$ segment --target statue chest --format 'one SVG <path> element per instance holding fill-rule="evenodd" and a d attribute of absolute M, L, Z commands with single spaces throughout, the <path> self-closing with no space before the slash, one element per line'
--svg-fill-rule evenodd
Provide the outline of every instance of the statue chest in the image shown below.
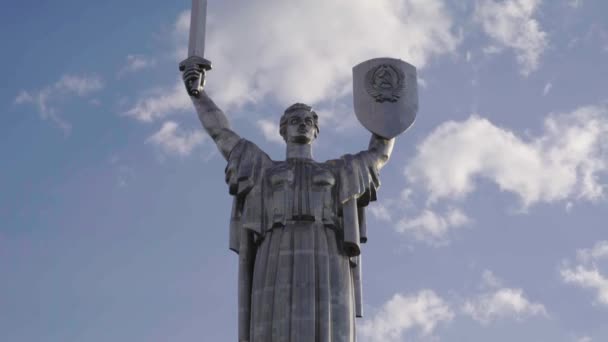
<path fill-rule="evenodd" d="M 307 160 L 294 159 L 279 163 L 266 171 L 266 176 L 264 196 L 264 208 L 272 227 L 284 225 L 289 222 L 300 221 L 322 222 L 326 225 L 335 225 L 336 209 L 336 178 L 331 169 L 322 164 Z"/>

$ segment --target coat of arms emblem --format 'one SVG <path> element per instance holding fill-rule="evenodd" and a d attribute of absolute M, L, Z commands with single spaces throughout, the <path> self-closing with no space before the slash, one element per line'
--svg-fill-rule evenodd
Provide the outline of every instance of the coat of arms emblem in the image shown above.
<path fill-rule="evenodd" d="M 382 64 L 370 70 L 369 70 L 366 76 L 366 84 L 365 84 L 367 92 L 378 102 L 382 103 L 387 101 L 392 102 L 398 101 L 404 88 L 405 76 L 402 71 L 388 64 Z"/>
<path fill-rule="evenodd" d="M 395 137 L 403 132 L 413 124 L 418 108 L 417 75 L 415 67 L 399 59 L 387 58 L 377 58 L 361 63 L 353 68 L 353 94 L 355 114 L 363 126 L 373 133 L 388 139 Z"/>

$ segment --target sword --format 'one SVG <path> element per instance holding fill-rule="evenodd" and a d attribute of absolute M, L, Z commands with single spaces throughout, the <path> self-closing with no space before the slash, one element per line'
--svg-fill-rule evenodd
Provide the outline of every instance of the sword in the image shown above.
<path fill-rule="evenodd" d="M 204 58 L 206 24 L 207 0 L 192 0 L 191 18 L 189 40 L 188 58 L 181 62 L 179 66 L 179 70 L 184 73 L 183 77 L 186 82 L 187 90 L 190 96 L 198 97 L 204 86 L 204 76 L 207 71 L 212 69 L 211 62 Z"/>

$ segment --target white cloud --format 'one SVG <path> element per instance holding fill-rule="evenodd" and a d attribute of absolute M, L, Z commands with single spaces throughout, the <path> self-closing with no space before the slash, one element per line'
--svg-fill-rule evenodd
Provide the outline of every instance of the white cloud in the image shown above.
<path fill-rule="evenodd" d="M 462 309 L 463 313 L 470 316 L 475 320 L 483 324 L 488 324 L 498 319 L 509 318 L 514 318 L 521 321 L 524 317 L 543 316 L 548 316 L 547 312 L 545 308 L 542 304 L 529 301 L 525 296 L 522 289 L 501 287 L 501 281 L 490 271 L 486 270 L 483 275 L 482 283 L 482 287 L 490 288 L 489 291 L 465 302 Z"/>
<path fill-rule="evenodd" d="M 602 264 L 608 257 L 608 241 L 599 241 L 590 249 L 582 249 L 577 252 L 577 260 L 578 262 L 576 266 L 571 266 L 568 260 L 565 260 L 560 269 L 560 275 L 565 283 L 576 285 L 582 288 L 590 289 L 596 292 L 597 301 L 601 304 L 608 306 L 608 277 L 601 272 L 601 267 L 607 265 L 606 263 Z"/>
<path fill-rule="evenodd" d="M 560 270 L 560 273 L 564 282 L 576 285 L 580 287 L 595 290 L 597 293 L 597 299 L 601 304 L 608 305 L 608 278 L 602 275 L 598 269 L 592 266 L 587 266 L 579 265 L 573 268 L 567 267 Z"/>
<path fill-rule="evenodd" d="M 179 14 L 173 26 L 172 37 L 176 46 L 176 51 L 174 52 L 174 56 L 178 61 L 182 61 L 187 56 L 188 50 L 188 46 L 187 46 L 189 39 L 188 39 L 191 16 L 191 12 L 189 10 L 183 12 Z M 213 13 L 208 13 L 207 26 L 209 26 L 213 21 Z M 206 29 L 209 30 L 209 27 Z"/>
<path fill-rule="evenodd" d="M 164 89 L 157 89 L 150 91 L 149 95 L 139 99 L 134 106 L 126 111 L 125 115 L 130 116 L 142 122 L 152 122 L 166 117 L 177 112 L 185 112 L 194 110 L 193 104 L 186 91 L 182 81 L 178 81 L 173 87 Z"/>
<path fill-rule="evenodd" d="M 147 142 L 157 145 L 166 153 L 171 155 L 186 156 L 190 154 L 194 148 L 202 144 L 206 137 L 201 130 L 186 131 L 182 130 L 176 122 L 170 121 L 165 122 L 160 130 L 147 139 Z"/>
<path fill-rule="evenodd" d="M 129 72 L 135 72 L 146 69 L 152 67 L 157 64 L 155 60 L 146 56 L 137 54 L 131 54 L 126 56 L 126 64 L 119 72 L 119 76 Z"/>
<path fill-rule="evenodd" d="M 270 98 L 282 105 L 305 101 L 312 104 L 326 101 L 325 106 L 331 106 L 335 99 L 351 93 L 351 67 L 369 58 L 388 56 L 402 58 L 422 69 L 433 57 L 455 51 L 460 39 L 453 31 L 452 20 L 442 0 L 380 0 L 371 2 L 366 0 L 312 0 L 305 3 L 288 2 L 276 0 L 262 0 L 254 2 L 240 2 L 228 0 L 217 6 L 209 6 L 206 57 L 213 61 L 214 69 L 208 74 L 207 89 L 217 103 L 226 110 Z M 139 97 L 125 114 L 144 122 L 151 122 L 193 108 L 181 83 L 177 86 L 164 89 L 154 89 Z M 175 21 L 171 35 L 175 44 L 174 56 L 178 61 L 186 58 L 190 16 L 189 11 L 184 11 Z M 343 128 L 355 120 L 344 120 L 333 114 L 321 119 L 337 123 L 334 128 Z M 141 64 L 137 56 L 132 56 L 133 67 Z M 270 127 L 263 121 L 257 124 L 264 130 Z M 273 136 L 272 141 L 279 141 Z"/>
<path fill-rule="evenodd" d="M 96 76 L 85 76 L 65 75 L 54 85 L 55 91 L 63 91 L 69 93 L 73 93 L 79 96 L 84 96 L 96 91 L 103 89 L 103 82 Z"/>
<path fill-rule="evenodd" d="M 453 52 L 459 42 L 459 38 L 453 31 L 452 20 L 442 0 L 311 0 L 304 2 L 265 0 L 250 2 L 227 0 L 220 6 L 208 8 L 210 13 L 207 41 L 207 52 L 215 67 L 210 73 L 208 83 L 210 91 L 216 90 L 215 99 L 224 106 L 236 106 L 260 101 L 269 95 L 282 104 L 304 101 L 312 104 L 335 98 L 350 93 L 351 67 L 367 59 L 382 56 L 399 57 L 422 69 L 433 57 Z M 176 33 L 187 35 L 188 15 L 182 13 L 176 26 Z M 180 56 L 185 56 L 185 49 L 182 45 L 179 49 Z"/>
<path fill-rule="evenodd" d="M 588 336 L 583 336 L 585 337 L 582 337 L 578 339 L 577 338 L 577 342 L 592 342 L 592 338 Z"/>
<path fill-rule="evenodd" d="M 485 270 L 482 275 L 482 288 L 488 288 L 492 289 L 494 288 L 498 288 L 502 286 L 502 281 L 494 275 L 492 271 L 488 270 Z"/>
<path fill-rule="evenodd" d="M 26 91 L 21 91 L 15 99 L 15 104 L 22 104 L 29 103 L 35 101 L 34 97 Z"/>
<path fill-rule="evenodd" d="M 372 317 L 363 321 L 359 329 L 360 336 L 362 341 L 373 342 L 382 342 L 403 341 L 404 336 L 412 330 L 417 329 L 423 335 L 431 335 L 438 325 L 450 321 L 454 318 L 454 314 L 447 303 L 440 297 L 431 290 L 424 290 L 415 295 L 407 296 L 397 294 L 390 300 Z"/>
<path fill-rule="evenodd" d="M 473 116 L 462 122 L 449 121 L 436 128 L 418 147 L 417 155 L 408 164 L 405 174 L 411 184 L 420 184 L 427 190 L 431 204 L 440 199 L 463 199 L 475 190 L 477 180 L 483 178 L 492 181 L 503 190 L 517 195 L 525 208 L 539 202 L 586 200 L 597 200 L 603 197 L 605 185 L 600 181 L 600 176 L 605 175 L 608 165 L 608 112 L 606 107 L 584 107 L 567 114 L 551 115 L 546 118 L 542 134 L 527 141 L 508 130 L 496 126 L 484 118 Z"/>
<path fill-rule="evenodd" d="M 494 292 L 481 295 L 475 299 L 466 302 L 463 308 L 464 313 L 483 324 L 487 324 L 497 319 L 513 317 L 520 320 L 524 317 L 533 316 L 547 316 L 545 307 L 541 304 L 537 303 L 533 303 L 526 299 L 521 289 L 502 288 Z"/>
<path fill-rule="evenodd" d="M 391 211 L 388 206 L 382 204 L 382 203 L 375 202 L 366 208 L 372 213 L 372 214 L 376 219 L 381 220 L 387 222 L 392 222 L 392 218 Z"/>
<path fill-rule="evenodd" d="M 277 122 L 265 119 L 261 119 L 256 122 L 257 125 L 266 139 L 267 141 L 280 144 L 280 145 L 284 145 L 285 143 L 283 139 L 279 133 L 279 126 Z"/>
<path fill-rule="evenodd" d="M 578 8 L 582 5 L 583 1 L 584 0 L 568 0 L 568 5 L 573 8 Z"/>
<path fill-rule="evenodd" d="M 543 96 L 549 95 L 548 94 L 551 90 L 553 86 L 554 85 L 550 82 L 548 82 L 543 89 Z"/>
<path fill-rule="evenodd" d="M 513 49 L 515 53 L 517 60 L 520 65 L 522 74 L 527 75 L 538 68 L 540 57 L 548 45 L 547 34 L 542 30 L 538 21 L 532 17 L 541 3 L 541 0 L 508 0 L 504 1 L 488 0 L 478 0 L 475 12 L 475 19 L 481 24 L 484 31 L 489 37 L 493 39 L 494 47 L 500 47 Z"/>
<path fill-rule="evenodd" d="M 40 117 L 44 120 L 50 120 L 63 130 L 67 135 L 71 129 L 71 125 L 59 115 L 56 106 L 57 102 L 73 95 L 80 97 L 84 97 L 100 90 L 104 87 L 103 81 L 97 75 L 74 75 L 66 74 L 53 84 L 47 86 L 38 91 L 23 91 L 19 93 L 15 100 L 15 104 L 21 105 L 26 104 L 34 104 L 38 109 Z"/>
<path fill-rule="evenodd" d="M 471 223 L 471 221 L 464 212 L 456 208 L 451 208 L 443 215 L 438 214 L 430 209 L 426 208 L 420 215 L 413 218 L 405 217 L 400 220 L 395 227 L 397 232 L 407 234 L 413 236 L 416 240 L 428 243 L 435 246 L 439 246 L 447 244 L 449 231 L 452 229 L 464 226 Z"/>
<path fill-rule="evenodd" d="M 605 258 L 608 258 L 608 241 L 599 241 L 590 249 L 584 249 L 577 251 L 577 256 L 581 261 L 585 262 L 589 262 L 598 261 Z"/>

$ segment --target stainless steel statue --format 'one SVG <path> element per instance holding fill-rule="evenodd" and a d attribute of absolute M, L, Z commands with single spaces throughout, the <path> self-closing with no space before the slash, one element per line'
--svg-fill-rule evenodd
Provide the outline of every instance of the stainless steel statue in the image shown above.
<path fill-rule="evenodd" d="M 379 186 L 379 171 L 388 161 L 394 145 L 393 137 L 407 129 L 413 121 L 417 107 L 415 68 L 401 61 L 392 59 L 377 59 L 354 71 L 355 83 L 354 91 L 357 115 L 363 123 L 374 114 L 381 123 L 378 127 L 368 127 L 373 133 L 367 150 L 324 162 L 313 160 L 312 145 L 319 133 L 318 116 L 310 106 L 298 103 L 287 108 L 280 119 L 280 134 L 286 142 L 286 160 L 275 161 L 253 143 L 241 137 L 231 129 L 227 117 L 203 90 L 206 71 L 211 70 L 211 63 L 202 58 L 204 27 L 200 25 L 207 1 L 193 0 L 192 19 L 199 29 L 192 29 L 190 42 L 198 45 L 190 51 L 190 57 L 180 64 L 185 84 L 204 128 L 214 141 L 228 163 L 225 170 L 229 193 L 234 197 L 230 222 L 229 247 L 239 254 L 239 341 L 260 342 L 355 342 L 355 317 L 360 317 L 362 300 L 360 244 L 367 240 L 364 210 L 370 201 L 376 200 L 376 192 Z"/>

